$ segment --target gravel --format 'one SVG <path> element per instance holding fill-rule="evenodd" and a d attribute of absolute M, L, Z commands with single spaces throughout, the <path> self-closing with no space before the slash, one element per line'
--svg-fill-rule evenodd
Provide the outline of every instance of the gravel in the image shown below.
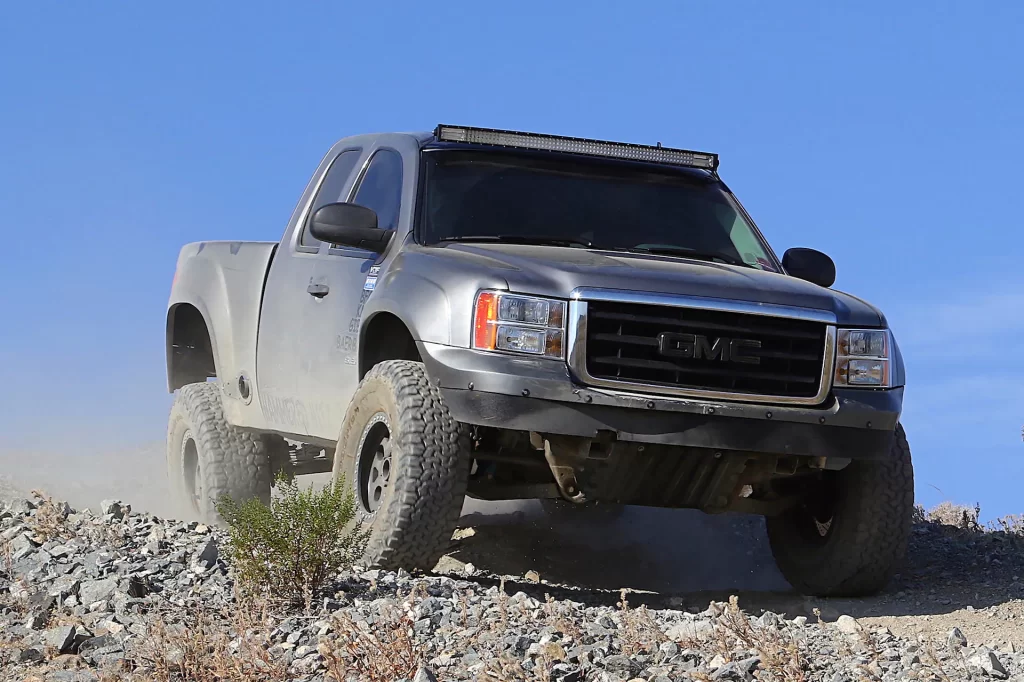
<path fill-rule="evenodd" d="M 329 589 L 306 609 L 237 602 L 223 531 L 196 523 L 182 523 L 132 511 L 131 505 L 115 500 L 103 501 L 100 512 L 75 511 L 46 502 L 18 498 L 0 506 L 0 536 L 11 551 L 9 566 L 0 562 L 0 668 L 5 678 L 50 680 L 149 679 L 199 679 L 184 651 L 201 641 L 205 660 L 243 662 L 254 675 L 216 678 L 317 681 L 340 678 L 413 681 L 485 679 L 575 681 L 775 680 L 854 681 L 1024 679 L 1024 655 L 1020 649 L 964 634 L 970 620 L 991 607 L 964 612 L 965 623 L 945 627 L 930 637 L 902 635 L 873 617 L 857 617 L 849 602 L 824 602 L 809 614 L 805 599 L 788 595 L 785 609 L 752 608 L 734 599 L 708 600 L 695 607 L 693 600 L 548 584 L 535 570 L 505 577 L 448 556 L 432 574 L 353 569 L 337 574 Z M 916 536 L 936 541 L 929 551 L 948 566 L 927 565 L 924 572 L 962 571 L 964 547 L 991 554 L 971 557 L 992 567 L 1017 567 L 1021 548 L 1011 539 L 960 535 L 926 525 Z M 911 571 L 894 586 L 891 600 L 921 575 Z M 68 513 L 56 527 L 43 524 L 55 508 Z M 975 591 L 983 589 L 986 574 L 973 574 Z M 936 600 L 961 598 L 936 588 Z"/>

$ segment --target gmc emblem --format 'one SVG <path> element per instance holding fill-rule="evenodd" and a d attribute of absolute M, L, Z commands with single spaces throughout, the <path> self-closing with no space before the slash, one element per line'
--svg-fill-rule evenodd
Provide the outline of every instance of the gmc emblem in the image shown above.
<path fill-rule="evenodd" d="M 751 364 L 760 364 L 760 357 L 748 353 L 752 349 L 759 349 L 762 345 L 761 340 L 741 339 L 722 337 L 711 339 L 707 336 L 681 333 L 662 332 L 658 336 L 658 348 L 660 354 L 671 357 Z"/>

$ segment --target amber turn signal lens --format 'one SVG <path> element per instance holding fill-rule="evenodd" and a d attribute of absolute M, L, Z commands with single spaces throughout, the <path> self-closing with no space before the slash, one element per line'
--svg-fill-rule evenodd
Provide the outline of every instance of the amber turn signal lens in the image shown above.
<path fill-rule="evenodd" d="M 492 323 L 497 320 L 497 308 L 498 298 L 497 294 L 489 292 L 481 292 L 477 297 L 474 321 L 474 347 L 482 349 L 493 349 L 495 345 L 495 327 Z"/>

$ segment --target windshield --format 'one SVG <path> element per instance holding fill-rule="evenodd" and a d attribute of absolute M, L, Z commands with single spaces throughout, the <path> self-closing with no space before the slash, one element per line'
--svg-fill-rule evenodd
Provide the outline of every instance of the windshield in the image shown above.
<path fill-rule="evenodd" d="M 598 249 L 647 251 L 729 262 L 775 271 L 774 261 L 759 236 L 718 181 L 692 172 L 643 168 L 599 160 L 486 151 L 441 150 L 425 153 L 425 180 L 419 239 L 427 245 L 449 240 L 531 242 L 555 242 Z"/>

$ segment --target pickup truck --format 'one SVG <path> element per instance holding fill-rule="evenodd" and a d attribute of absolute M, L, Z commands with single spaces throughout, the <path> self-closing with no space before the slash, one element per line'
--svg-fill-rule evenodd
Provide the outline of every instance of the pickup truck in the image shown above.
<path fill-rule="evenodd" d="M 280 242 L 193 242 L 180 250 L 166 318 L 167 388 L 176 393 L 168 430 L 168 474 L 183 513 L 214 522 L 220 496 L 269 499 L 274 473 L 328 473 L 350 485 L 370 534 L 368 566 L 430 570 L 448 547 L 465 499 L 539 499 L 557 507 L 585 510 L 640 505 L 762 515 L 777 564 L 793 586 L 809 595 L 863 595 L 881 590 L 905 554 L 914 502 L 911 455 L 900 420 L 905 373 L 900 352 L 880 310 L 834 288 L 835 268 L 829 256 L 809 248 L 790 248 L 780 260 L 718 173 L 718 155 L 679 149 L 442 124 L 430 133 L 361 135 L 342 139 L 323 158 L 297 203 Z"/>

